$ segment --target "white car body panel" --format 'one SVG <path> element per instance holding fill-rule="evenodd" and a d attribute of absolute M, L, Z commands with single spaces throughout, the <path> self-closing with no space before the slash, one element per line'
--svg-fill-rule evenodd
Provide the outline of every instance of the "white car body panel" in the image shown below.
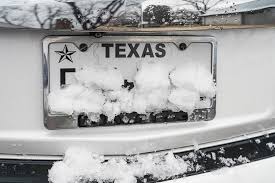
<path fill-rule="evenodd" d="M 190 148 L 210 144 L 220 143 L 224 140 L 234 140 L 234 138 L 246 138 L 261 133 L 273 132 L 275 125 L 274 121 L 275 87 L 274 79 L 275 75 L 274 49 L 275 45 L 275 28 L 243 29 L 197 31 L 191 32 L 177 32 L 173 34 L 192 35 L 205 35 L 215 37 L 218 43 L 217 62 L 217 99 L 216 116 L 213 121 L 192 123 L 152 124 L 144 125 L 124 126 L 104 127 L 81 129 L 53 130 L 45 129 L 43 115 L 43 91 L 42 58 L 42 41 L 45 36 L 58 34 L 58 33 L 43 31 L 0 29 L 0 52 L 1 56 L 0 67 L 0 81 L 1 85 L 0 98 L 0 113 L 1 117 L 0 130 L 0 140 L 1 154 L 17 155 L 50 156 L 62 156 L 69 146 L 84 146 L 94 153 L 109 155 L 117 155 L 143 153 L 182 148 Z"/>

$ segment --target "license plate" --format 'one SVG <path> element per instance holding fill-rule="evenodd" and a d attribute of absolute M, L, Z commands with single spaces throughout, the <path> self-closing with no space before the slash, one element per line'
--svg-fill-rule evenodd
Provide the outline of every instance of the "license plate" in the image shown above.
<path fill-rule="evenodd" d="M 125 80 L 132 81 L 137 71 L 137 67 L 141 61 L 146 62 L 151 62 L 151 61 L 167 63 L 177 66 L 186 62 L 195 62 L 209 69 L 212 74 L 214 82 L 216 79 L 216 44 L 215 39 L 211 37 L 195 36 L 105 36 L 98 38 L 90 36 L 59 36 L 55 37 L 48 37 L 43 40 L 44 64 L 44 106 L 45 124 L 48 129 L 65 128 L 74 128 L 80 126 L 74 117 L 51 112 L 49 109 L 47 98 L 49 93 L 58 89 L 64 85 L 69 85 L 75 81 L 74 73 L 94 63 L 111 66 L 119 69 Z M 215 114 L 215 96 L 208 106 L 197 107 L 192 114 L 188 116 L 187 122 L 200 121 L 208 121 L 214 118 Z"/>

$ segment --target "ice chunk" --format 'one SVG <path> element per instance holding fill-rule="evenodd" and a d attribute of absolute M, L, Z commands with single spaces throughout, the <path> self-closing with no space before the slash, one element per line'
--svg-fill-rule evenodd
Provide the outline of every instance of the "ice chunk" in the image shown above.
<path fill-rule="evenodd" d="M 156 155 L 149 154 L 145 156 L 138 156 L 136 161 L 138 166 L 131 166 L 136 169 L 135 170 L 135 175 L 138 177 L 142 177 L 145 175 L 152 175 L 156 178 L 160 180 L 163 180 L 169 177 L 174 176 L 187 171 L 188 164 L 183 160 L 183 159 L 175 157 L 172 152 L 167 153 L 166 155 L 162 154 Z"/>
<path fill-rule="evenodd" d="M 247 157 L 243 157 L 241 154 L 236 160 L 237 162 L 243 164 L 251 162 L 250 161 Z"/>
<path fill-rule="evenodd" d="M 50 93 L 48 97 L 48 100 L 51 112 L 60 113 L 64 113 L 70 115 L 74 113 L 74 112 L 81 113 L 79 112 L 101 113 L 102 111 L 102 107 L 105 102 L 105 98 L 100 90 L 95 90 L 92 88 L 87 88 L 82 85 L 77 84 L 73 84 L 55 91 Z"/>
<path fill-rule="evenodd" d="M 127 157 L 129 158 L 123 157 L 109 158 L 108 161 L 103 161 L 106 159 L 102 156 L 94 155 L 91 153 L 80 148 L 70 148 L 66 153 L 63 161 L 58 162 L 54 163 L 53 167 L 49 171 L 49 181 L 53 183 L 60 183 L 81 182 L 87 180 L 93 180 L 97 182 L 104 182 L 127 183 L 136 183 L 138 177 L 143 177 L 146 175 L 152 175 L 153 177 L 161 180 L 186 172 L 188 165 L 183 159 L 175 157 L 172 152 L 165 154 L 165 153 L 156 155 L 148 154 L 150 155 L 143 156 Z"/>
<path fill-rule="evenodd" d="M 236 163 L 232 158 L 228 158 L 220 157 L 219 159 L 223 165 L 230 167 L 230 166 L 234 166 Z"/>
<path fill-rule="evenodd" d="M 50 93 L 48 96 L 48 104 L 52 112 L 57 112 L 64 113 L 70 115 L 73 113 L 73 105 L 74 99 L 82 93 L 85 89 L 86 88 L 81 85 L 70 85 L 70 86 L 60 89 Z"/>
<path fill-rule="evenodd" d="M 223 165 L 224 164 L 226 166 L 230 167 L 236 165 L 236 163 L 241 164 L 245 164 L 250 162 L 250 161 L 247 157 L 243 157 L 241 154 L 238 158 L 233 158 L 235 159 L 229 158 L 219 157 L 219 159 Z"/>
<path fill-rule="evenodd" d="M 202 109 L 205 108 L 210 108 L 211 106 L 211 99 L 209 98 L 203 98 L 205 99 L 201 100 L 197 103 L 196 104 L 196 108 Z"/>
<path fill-rule="evenodd" d="M 74 173 L 73 170 L 66 164 L 62 162 L 55 162 L 54 165 L 49 172 L 49 179 L 54 183 L 68 183 L 75 179 L 76 175 L 77 175 L 75 171 Z M 65 176 L 60 176 L 60 175 L 64 175 Z"/>
<path fill-rule="evenodd" d="M 171 82 L 170 84 L 169 74 L 173 68 L 172 66 L 165 64 L 156 62 L 152 62 L 148 63 L 144 61 L 141 65 L 139 70 L 136 75 L 135 80 L 136 87 L 133 102 L 133 110 L 139 113 L 156 112 L 167 109 L 168 100 L 168 96 L 170 92 Z"/>
<path fill-rule="evenodd" d="M 134 91 L 130 91 L 126 88 L 122 88 L 122 89 L 114 91 L 106 92 L 105 91 L 105 96 L 106 94 L 108 100 L 114 102 L 119 102 L 120 106 L 122 112 L 124 112 L 128 113 L 133 112 L 133 108 L 132 107 Z"/>
<path fill-rule="evenodd" d="M 136 91 L 135 95 L 134 96 L 133 106 L 133 110 L 139 113 L 144 114 L 147 112 L 156 112 L 167 109 L 168 105 L 168 96 L 170 92 L 168 89 L 164 89 L 161 88 L 157 89 L 142 91 Z"/>
<path fill-rule="evenodd" d="M 68 149 L 63 160 L 58 162 L 55 162 L 49 172 L 48 176 L 50 182 L 55 183 L 89 182 L 102 182 L 129 183 L 136 183 L 139 178 L 142 182 L 146 182 L 146 177 L 151 177 L 149 178 L 155 180 L 158 182 L 172 178 L 178 175 L 185 175 L 189 173 L 194 173 L 194 171 L 207 170 L 207 162 L 200 160 L 203 157 L 211 158 L 211 155 L 208 156 L 198 151 L 189 153 L 180 157 L 175 155 L 172 151 L 154 154 L 150 153 L 142 155 L 128 156 L 106 157 L 94 154 L 83 148 L 78 148 L 77 147 Z M 250 161 L 246 157 L 240 156 L 237 158 L 227 158 L 218 155 L 219 153 L 214 155 L 216 163 L 225 166 L 230 167 L 235 165 L 249 163 Z"/>
<path fill-rule="evenodd" d="M 124 82 L 124 80 L 119 70 L 116 69 L 112 67 L 97 65 L 93 65 L 76 73 L 75 75 L 78 81 L 82 83 L 87 86 L 93 87 L 97 87 L 104 90 L 116 90 L 120 89 Z"/>
<path fill-rule="evenodd" d="M 109 91 L 104 93 L 106 97 L 107 101 L 104 105 L 103 108 L 103 114 L 105 114 L 108 118 L 108 120 L 113 120 L 115 116 L 120 114 L 121 113 L 129 113 L 133 112 L 132 104 L 133 102 L 133 92 L 128 90 L 129 89 L 123 89 L 122 87 L 122 89 L 114 91 Z"/>
<path fill-rule="evenodd" d="M 142 62 L 134 79 L 134 88 L 122 88 L 124 81 L 122 75 L 119 70 L 109 66 L 93 65 L 75 73 L 77 81 L 76 83 L 61 89 L 51 92 L 48 97 L 49 105 L 52 112 L 62 113 L 70 115 L 85 112 L 94 119 L 98 119 L 99 115 L 103 114 L 107 116 L 109 121 L 113 120 L 115 116 L 121 113 L 129 113 L 136 112 L 140 114 L 144 114 L 154 112 L 160 112 L 164 110 L 182 111 L 191 113 L 196 107 L 206 108 L 211 106 L 211 102 L 210 98 L 215 95 L 215 86 L 210 72 L 202 66 L 189 63 L 176 68 L 167 64 L 156 62 Z M 200 101 L 200 96 L 204 96 L 204 100 Z"/>
<path fill-rule="evenodd" d="M 270 142 L 266 144 L 270 151 L 273 151 L 275 148 L 275 144 L 271 142 Z"/>
<path fill-rule="evenodd" d="M 200 97 L 198 93 L 193 91 L 188 90 L 183 88 L 177 88 L 172 90 L 170 95 L 169 96 L 168 100 L 178 108 L 183 111 L 190 112 L 191 112 L 194 110 L 196 103 L 198 103 L 200 99 Z"/>
<path fill-rule="evenodd" d="M 207 97 L 211 98 L 215 96 L 215 92 L 216 90 L 212 75 L 208 69 L 198 64 L 191 63 L 187 63 L 180 66 L 171 72 L 170 77 L 172 84 L 177 87 L 191 90 L 199 92 L 201 95 Z"/>
<path fill-rule="evenodd" d="M 261 142 L 261 140 L 259 139 L 255 139 L 255 142 L 258 144 L 262 143 Z"/>
<path fill-rule="evenodd" d="M 119 102 L 113 102 L 107 101 L 103 106 L 103 114 L 107 116 L 109 121 L 112 121 L 115 117 L 116 116 L 120 114 L 121 112 L 121 107 Z"/>
<path fill-rule="evenodd" d="M 161 63 L 157 62 L 153 62 L 147 63 L 148 62 L 143 62 L 140 67 L 140 68 L 135 77 L 135 82 L 138 89 L 143 91 L 145 90 L 149 90 L 163 88 L 169 88 L 170 86 L 169 74 L 173 67 L 166 64 Z"/>
<path fill-rule="evenodd" d="M 98 90 L 94 90 L 90 88 L 86 88 L 80 95 L 76 97 L 73 104 L 74 110 L 75 112 L 79 113 L 83 112 L 90 113 L 88 112 L 95 113 L 101 113 L 102 111 L 102 107 L 105 102 L 105 98 L 103 95 L 102 91 Z"/>

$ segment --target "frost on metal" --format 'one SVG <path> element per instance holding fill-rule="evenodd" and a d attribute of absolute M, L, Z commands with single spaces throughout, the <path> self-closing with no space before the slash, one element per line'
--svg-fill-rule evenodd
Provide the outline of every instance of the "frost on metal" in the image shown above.
<path fill-rule="evenodd" d="M 207 155 L 199 151 L 189 153 L 183 156 L 176 156 L 171 152 L 158 154 L 154 154 L 107 158 L 103 156 L 95 155 L 84 149 L 78 148 L 71 148 L 66 153 L 63 161 L 55 162 L 53 166 L 49 171 L 49 180 L 53 183 L 64 183 L 79 182 L 86 183 L 91 182 L 126 183 L 136 183 L 137 181 L 143 183 L 153 181 L 158 181 L 171 179 L 181 177 L 189 173 L 202 172 L 209 166 L 206 162 L 211 158 L 216 164 L 220 164 L 220 167 L 230 167 L 236 165 L 247 163 L 250 161 L 247 158 L 243 157 L 232 159 L 226 158 L 222 158 L 220 154 L 211 155 Z"/>
<path fill-rule="evenodd" d="M 176 112 L 184 111 L 190 114 L 198 107 L 202 107 L 209 108 L 211 104 L 211 99 L 215 96 L 216 90 L 212 74 L 205 68 L 199 64 L 189 63 L 174 67 L 166 64 L 155 62 L 147 63 L 143 62 L 139 67 L 133 81 L 131 81 L 132 85 L 124 85 L 124 78 L 118 69 L 108 66 L 94 65 L 75 73 L 75 83 L 50 93 L 48 97 L 49 108 L 52 113 L 58 113 L 77 116 L 83 113 L 87 114 L 92 121 L 99 122 L 101 115 L 105 115 L 109 121 L 113 121 L 115 117 L 123 113 L 133 113 L 144 114 L 157 113 L 162 111 L 169 110 Z M 126 124 L 130 121 L 124 120 Z M 203 102 L 200 98 L 204 98 Z"/>

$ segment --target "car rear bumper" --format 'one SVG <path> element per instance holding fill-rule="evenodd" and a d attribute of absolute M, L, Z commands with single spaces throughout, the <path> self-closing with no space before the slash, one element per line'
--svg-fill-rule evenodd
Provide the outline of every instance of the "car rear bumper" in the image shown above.
<path fill-rule="evenodd" d="M 274 175 L 273 171 L 275 164 L 275 158 L 274 157 L 254 162 L 243 165 L 237 166 L 233 168 L 225 168 L 211 172 L 194 176 L 187 177 L 173 180 L 174 181 L 166 181 L 162 183 L 197 183 L 206 182 L 217 183 L 226 182 L 230 183 L 234 182 L 251 183 L 258 183 L 264 181 L 262 182 L 269 183 L 273 183 L 275 178 L 275 173 Z"/>
<path fill-rule="evenodd" d="M 244 183 L 248 182 L 249 183 L 258 182 L 264 178 L 265 182 L 271 182 L 275 177 L 271 172 L 272 166 L 274 169 L 275 163 L 275 134 L 269 134 L 231 143 L 200 149 L 195 151 L 179 152 L 174 152 L 174 155 L 182 157 L 187 156 L 191 153 L 193 158 L 187 161 L 191 161 L 192 167 L 185 173 L 172 178 L 168 178 L 167 180 L 158 180 L 145 177 L 138 179 L 138 183 L 151 182 L 149 183 L 162 182 L 170 183 L 172 180 L 178 182 L 199 182 L 201 181 L 222 182 L 230 180 L 229 182 L 242 180 Z M 48 182 L 48 171 L 54 162 L 53 160 L 26 160 L 26 157 L 22 156 L 22 159 L 0 159 L 0 182 Z M 195 167 L 201 167 L 198 169 Z"/>
<path fill-rule="evenodd" d="M 2 60 L 0 64 L 0 81 L 1 85 L 0 106 L 1 115 L 0 132 L 0 140 L 1 154 L 10 154 L 19 155 L 24 154 L 38 156 L 48 155 L 53 156 L 62 156 L 67 149 L 72 146 L 85 146 L 89 150 L 98 154 L 111 155 L 136 154 L 172 149 L 191 150 L 197 143 L 200 147 L 206 144 L 217 145 L 217 142 L 228 143 L 249 138 L 253 135 L 266 132 L 273 133 L 275 128 L 274 117 L 275 108 L 274 63 L 275 54 L 273 50 L 275 43 L 274 38 L 275 28 L 263 29 L 234 30 L 190 32 L 173 32 L 164 34 L 164 36 L 177 35 L 213 36 L 217 41 L 217 94 L 216 117 L 212 121 L 193 123 L 186 123 L 152 124 L 121 126 L 51 130 L 46 129 L 44 125 L 43 88 L 42 39 L 50 35 L 57 36 L 61 33 L 42 31 L 22 31 L 7 29 L 0 29 L 0 52 Z M 126 37 L 131 33 L 124 33 Z M 140 35 L 143 33 L 134 33 Z M 81 33 L 85 36 L 88 34 Z"/>

